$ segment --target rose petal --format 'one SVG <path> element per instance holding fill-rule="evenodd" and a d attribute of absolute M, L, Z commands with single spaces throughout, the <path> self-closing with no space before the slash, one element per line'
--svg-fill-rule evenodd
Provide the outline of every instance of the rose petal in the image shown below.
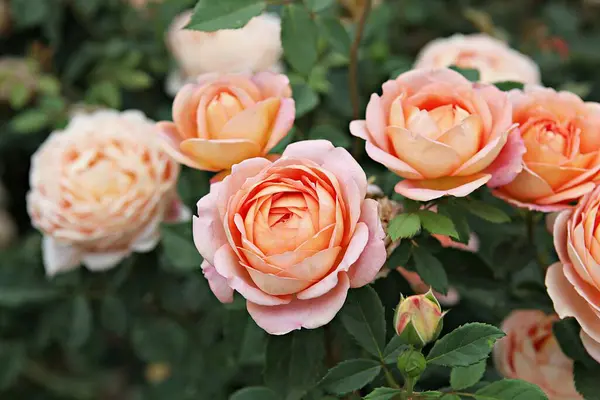
<path fill-rule="evenodd" d="M 349 286 L 349 279 L 345 273 L 340 272 L 337 280 L 337 285 L 323 295 L 318 297 L 304 300 L 294 299 L 288 304 L 276 306 L 264 306 L 248 301 L 247 308 L 250 315 L 258 325 L 268 333 L 274 335 L 282 335 L 301 328 L 314 329 L 324 325 L 330 322 L 340 310 L 344 304 Z"/>
<path fill-rule="evenodd" d="M 217 199 L 217 193 L 212 191 L 197 202 L 198 216 L 193 216 L 193 237 L 194 243 L 198 251 L 209 263 L 213 264 L 216 251 L 222 246 L 227 243 L 227 239 L 223 227 L 215 202 Z"/>
<path fill-rule="evenodd" d="M 84 266 L 88 269 L 92 271 L 104 271 L 112 268 L 118 265 L 123 259 L 127 257 L 130 253 L 129 251 L 106 251 L 108 252 L 86 253 L 82 253 L 81 259 Z"/>
<path fill-rule="evenodd" d="M 570 262 L 567 245 L 568 237 L 568 222 L 573 212 L 569 210 L 566 210 L 558 214 L 554 223 L 553 230 L 553 239 L 554 245 L 560 260 L 564 264 Z"/>
<path fill-rule="evenodd" d="M 509 135 L 505 145 L 499 154 L 486 171 L 487 172 L 492 174 L 492 178 L 487 185 L 492 188 L 505 185 L 513 181 L 516 177 L 523 169 L 523 156 L 527 150 L 520 135 L 519 129 L 513 129 Z"/>
<path fill-rule="evenodd" d="M 270 136 L 264 150 L 264 154 L 268 152 L 278 144 L 290 131 L 293 126 L 295 118 L 295 104 L 294 100 L 285 98 L 286 99 L 281 99 L 280 109 L 272 126 Z"/>
<path fill-rule="evenodd" d="M 255 143 L 251 141 L 243 139 L 230 139 L 216 140 L 194 139 L 187 139 L 180 144 L 181 151 L 200 164 L 204 165 L 208 165 L 214 170 L 228 169 L 246 159 L 256 157 L 261 154 L 261 148 Z"/>
<path fill-rule="evenodd" d="M 480 187 L 486 184 L 492 177 L 490 174 L 475 174 L 471 176 L 457 177 L 446 177 L 437 179 L 417 181 L 409 180 L 404 180 L 398 183 L 395 187 L 396 192 L 408 198 L 419 201 L 428 201 L 445 196 L 465 197 Z"/>
<path fill-rule="evenodd" d="M 585 331 L 581 330 L 580 336 L 583 344 L 586 350 L 590 356 L 600 363 L 600 342 L 595 340 L 589 335 Z"/>
<path fill-rule="evenodd" d="M 550 212 L 555 212 L 562 211 L 568 209 L 573 207 L 568 205 L 563 204 L 555 205 L 541 205 L 533 203 L 528 203 L 516 200 L 509 196 L 505 194 L 500 190 L 495 190 L 491 192 L 494 196 L 507 202 L 508 203 L 520 208 L 525 208 L 533 211 Z"/>
<path fill-rule="evenodd" d="M 182 140 L 174 123 L 168 122 L 157 122 L 157 128 L 162 139 L 163 146 L 163 150 L 179 163 L 183 164 L 195 169 L 210 171 L 214 171 L 215 168 L 198 160 L 194 160 L 181 152 L 180 147 Z"/>
<path fill-rule="evenodd" d="M 414 168 L 398 158 L 382 150 L 371 143 L 367 141 L 365 148 L 369 157 L 383 165 L 401 177 L 408 179 L 416 179 L 414 180 L 424 179 L 424 176 Z"/>
<path fill-rule="evenodd" d="M 373 141 L 378 147 L 387 152 L 388 150 L 388 141 L 385 130 L 386 130 L 386 123 L 381 100 L 377 94 L 372 94 L 370 100 L 367 105 L 366 112 L 366 118 L 365 122 L 368 135 L 365 140 Z"/>
<path fill-rule="evenodd" d="M 330 152 L 335 149 L 335 148 L 331 142 L 326 140 L 307 140 L 293 143 L 287 146 L 282 155 L 282 159 L 286 157 L 290 158 L 307 159 L 313 161 L 319 165 L 322 165 L 327 159 Z"/>
<path fill-rule="evenodd" d="M 207 280 L 210 288 L 213 293 L 221 303 L 229 303 L 233 302 L 233 298 L 234 292 L 232 288 L 227 284 L 227 280 L 217 272 L 215 268 L 208 261 L 204 260 L 202 263 L 201 268 L 204 276 Z"/>
<path fill-rule="evenodd" d="M 52 276 L 62 272 L 67 272 L 78 268 L 81 262 L 81 253 L 77 248 L 69 244 L 59 242 L 50 236 L 44 235 L 42 240 L 43 262 L 47 275 Z"/>

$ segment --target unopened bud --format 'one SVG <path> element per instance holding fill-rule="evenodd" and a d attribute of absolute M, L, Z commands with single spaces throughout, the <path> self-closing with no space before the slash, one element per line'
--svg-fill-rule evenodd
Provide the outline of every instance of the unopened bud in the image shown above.
<path fill-rule="evenodd" d="M 405 344 L 412 345 L 418 348 L 421 348 L 438 338 L 442 328 L 444 314 L 441 310 L 440 305 L 431 290 L 425 294 L 410 296 L 406 298 L 402 297 L 395 314 L 394 325 L 396 332 L 402 339 Z"/>
<path fill-rule="evenodd" d="M 426 368 L 426 362 L 425 358 L 422 353 L 418 350 L 411 348 L 402 352 L 398 358 L 397 365 L 400 371 L 405 378 L 418 378 Z"/>

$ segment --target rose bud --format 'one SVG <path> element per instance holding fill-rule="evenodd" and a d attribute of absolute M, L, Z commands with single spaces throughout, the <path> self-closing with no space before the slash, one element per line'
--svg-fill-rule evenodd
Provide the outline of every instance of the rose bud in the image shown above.
<path fill-rule="evenodd" d="M 439 336 L 443 325 L 443 317 L 445 313 L 441 311 L 441 307 L 431 290 L 423 295 L 415 295 L 404 298 L 402 297 L 395 314 L 394 325 L 397 334 L 402 337 L 403 341 L 407 344 L 420 348 L 433 341 Z"/>

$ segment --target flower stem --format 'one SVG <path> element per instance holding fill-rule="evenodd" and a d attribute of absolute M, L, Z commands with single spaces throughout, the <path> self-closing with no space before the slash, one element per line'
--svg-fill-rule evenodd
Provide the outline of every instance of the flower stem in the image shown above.
<path fill-rule="evenodd" d="M 389 386 L 393 388 L 398 389 L 400 388 L 399 384 L 396 381 L 391 372 L 387 367 L 386 365 L 382 363 L 382 369 L 383 369 L 386 380 Z"/>
<path fill-rule="evenodd" d="M 360 116 L 359 88 L 358 81 L 358 56 L 360 45 L 367 19 L 371 9 L 372 4 L 372 0 L 365 0 L 364 4 L 350 52 L 349 77 L 349 87 L 353 113 L 353 119 L 357 120 Z M 354 142 L 353 153 L 354 157 L 357 158 L 362 154 L 362 139 L 356 137 Z"/>

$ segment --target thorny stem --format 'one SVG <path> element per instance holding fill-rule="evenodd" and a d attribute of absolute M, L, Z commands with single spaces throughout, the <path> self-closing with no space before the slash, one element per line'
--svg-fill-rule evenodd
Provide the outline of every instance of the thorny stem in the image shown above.
<path fill-rule="evenodd" d="M 358 83 L 358 57 L 359 49 L 368 16 L 370 12 L 372 4 L 372 0 L 365 0 L 364 4 L 350 52 L 349 77 L 349 87 L 353 112 L 353 119 L 355 120 L 360 117 L 359 88 Z M 354 143 L 353 154 L 355 158 L 359 157 L 362 151 L 362 139 L 356 137 Z"/>

